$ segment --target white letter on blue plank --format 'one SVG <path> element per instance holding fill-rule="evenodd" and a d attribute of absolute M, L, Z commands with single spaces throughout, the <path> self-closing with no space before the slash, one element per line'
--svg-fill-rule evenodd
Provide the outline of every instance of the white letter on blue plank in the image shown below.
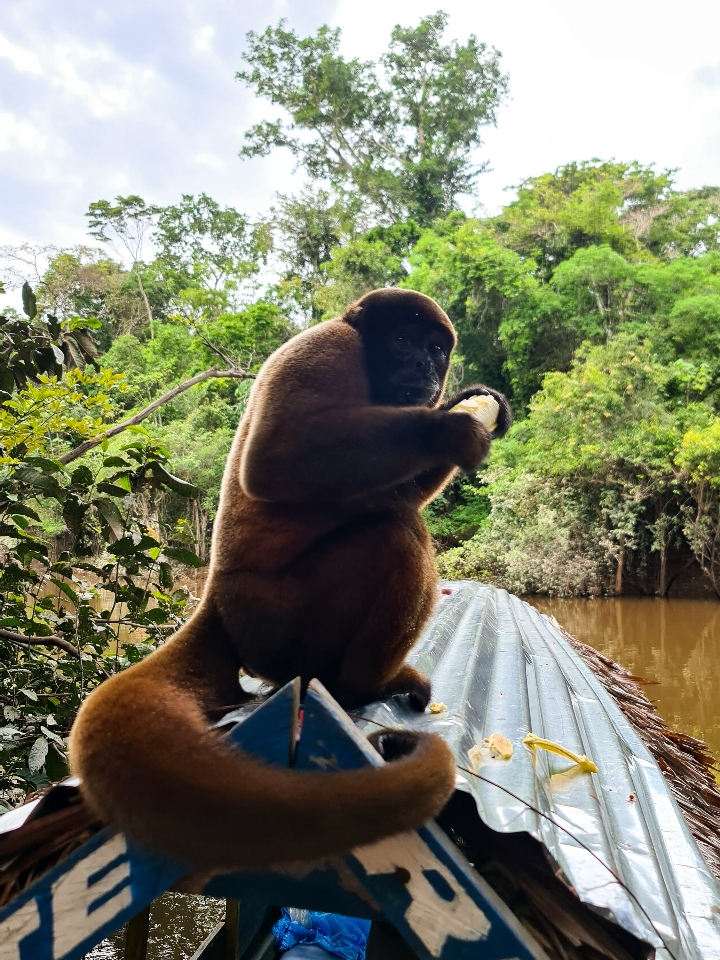
<path fill-rule="evenodd" d="M 407 869 L 410 878 L 405 887 L 412 897 L 412 902 L 406 911 L 404 919 L 434 957 L 440 957 L 446 940 L 450 936 L 462 941 L 477 941 L 486 937 L 490 929 L 490 923 L 487 917 L 473 901 L 446 866 L 439 861 L 417 833 L 413 831 L 397 835 L 368 846 L 353 849 L 352 854 L 362 865 L 368 875 L 393 873 L 398 866 Z M 440 897 L 423 873 L 430 870 L 438 872 L 452 890 L 455 898 L 450 902 Z"/>
<path fill-rule="evenodd" d="M 121 834 L 116 834 L 106 843 L 77 863 L 64 875 L 53 884 L 53 923 L 54 933 L 53 956 L 58 960 L 110 921 L 131 904 L 132 897 L 129 884 L 124 885 L 112 898 L 90 913 L 92 905 L 124 880 L 128 879 L 130 874 L 129 861 L 125 859 L 96 882 L 90 884 L 88 879 L 122 855 L 127 856 L 126 838 Z"/>
<path fill-rule="evenodd" d="M 38 929 L 40 925 L 40 917 L 38 907 L 35 899 L 31 899 L 0 924 L 0 960 L 20 960 L 20 943 L 24 938 Z"/>

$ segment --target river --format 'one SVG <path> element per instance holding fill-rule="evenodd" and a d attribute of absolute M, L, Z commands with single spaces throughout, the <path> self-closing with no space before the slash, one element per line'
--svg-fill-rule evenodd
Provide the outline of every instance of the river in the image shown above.
<path fill-rule="evenodd" d="M 537 609 L 555 617 L 570 633 L 618 662 L 634 674 L 658 683 L 643 688 L 667 723 L 679 730 L 703 739 L 720 760 L 720 603 L 710 600 L 629 598 L 566 600 L 546 598 L 527 598 Z M 167 894 L 153 905 L 148 960 L 181 960 L 191 955 L 224 912 L 223 902 L 174 894 Z M 120 960 L 123 956 L 123 934 L 119 933 L 91 951 L 90 960 Z"/>

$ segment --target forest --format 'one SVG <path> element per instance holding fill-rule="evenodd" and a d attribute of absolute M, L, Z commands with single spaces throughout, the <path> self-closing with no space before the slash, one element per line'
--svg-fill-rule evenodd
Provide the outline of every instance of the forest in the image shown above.
<path fill-rule="evenodd" d="M 278 193 L 266 214 L 253 218 L 204 194 L 183 196 L 164 208 L 136 195 L 96 199 L 86 211 L 88 244 L 65 249 L 24 245 L 1 250 L 5 291 L 22 288 L 23 311 L 5 308 L 0 323 L 0 664 L 5 727 L 0 727 L 0 797 L 7 806 L 66 771 L 65 738 L 82 697 L 108 675 L 145 656 L 187 616 L 208 551 L 224 461 L 255 375 L 268 355 L 299 330 L 332 317 L 367 290 L 389 285 L 418 290 L 439 300 L 460 336 L 450 387 L 482 382 L 508 394 L 517 423 L 477 474 L 460 476 L 426 512 L 443 576 L 486 580 L 519 594 L 604 595 L 632 592 L 664 596 L 688 570 L 720 598 L 720 187 L 676 190 L 673 172 L 634 162 L 590 159 L 527 178 L 499 215 L 487 216 L 480 209 L 482 165 L 472 161 L 510 88 L 497 51 L 476 40 L 443 42 L 448 18 L 442 12 L 392 32 L 387 51 L 377 63 L 342 58 L 339 31 L 326 28 L 301 38 L 283 22 L 249 38 L 237 79 L 267 103 L 270 118 L 247 131 L 240 159 L 289 150 L 306 182 L 296 195 Z"/>

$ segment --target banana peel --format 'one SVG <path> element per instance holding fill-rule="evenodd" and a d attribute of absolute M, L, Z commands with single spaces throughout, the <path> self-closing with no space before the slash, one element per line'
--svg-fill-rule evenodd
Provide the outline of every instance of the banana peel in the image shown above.
<path fill-rule="evenodd" d="M 534 751 L 539 748 L 562 757 L 571 761 L 578 765 L 583 772 L 597 773 L 598 769 L 595 763 L 586 756 L 577 754 L 567 748 L 556 742 L 543 738 L 537 736 L 529 731 L 522 742 Z"/>
<path fill-rule="evenodd" d="M 491 433 L 497 426 L 497 421 L 500 408 L 498 403 L 495 398 L 489 395 L 474 395 L 463 400 L 454 405 L 449 412 L 465 412 L 474 415 Z"/>

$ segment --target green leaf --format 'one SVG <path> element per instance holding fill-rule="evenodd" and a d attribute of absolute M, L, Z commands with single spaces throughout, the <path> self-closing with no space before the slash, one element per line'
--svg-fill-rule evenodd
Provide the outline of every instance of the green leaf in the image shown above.
<path fill-rule="evenodd" d="M 62 496 L 62 489 L 55 478 L 28 466 L 21 466 L 15 470 L 14 479 L 18 482 L 27 484 L 35 488 L 43 491 L 52 497 L 58 498 Z"/>
<path fill-rule="evenodd" d="M 11 510 L 13 516 L 18 515 L 24 516 L 36 521 L 39 522 L 40 518 L 36 511 L 33 510 L 25 505 L 17 503 L 13 503 Z"/>
<path fill-rule="evenodd" d="M 123 534 L 123 519 L 117 506 L 113 501 L 104 499 L 98 499 L 93 501 L 96 508 L 106 522 L 115 540 L 120 540 Z"/>
<path fill-rule="evenodd" d="M 112 546 L 111 551 L 115 556 L 122 557 L 129 557 L 137 554 L 142 553 L 152 547 L 157 546 L 157 542 L 154 538 L 147 536 L 140 537 L 137 542 L 131 536 L 125 535 Z"/>
<path fill-rule="evenodd" d="M 106 493 L 112 496 L 124 499 L 128 494 L 128 490 L 116 484 L 105 481 L 98 483 L 97 488 L 100 492 Z"/>
<path fill-rule="evenodd" d="M 128 465 L 127 461 L 123 458 L 115 455 L 113 455 L 103 459 L 103 467 L 127 467 Z"/>
<path fill-rule="evenodd" d="M 71 483 L 86 486 L 91 486 L 94 480 L 94 476 L 91 470 L 85 465 L 80 465 L 71 473 Z"/>
<path fill-rule="evenodd" d="M 193 552 L 186 548 L 165 547 L 163 552 L 168 556 L 183 564 L 197 568 L 205 566 L 205 562 Z"/>
<path fill-rule="evenodd" d="M 99 329 L 102 327 L 102 323 L 99 319 L 90 317 L 80 318 L 82 317 L 74 317 L 70 319 L 69 328 L 72 331 L 86 329 Z"/>
<path fill-rule="evenodd" d="M 34 742 L 29 752 L 28 761 L 28 767 L 31 772 L 37 772 L 43 767 L 48 751 L 49 744 L 46 738 L 40 735 Z"/>
<path fill-rule="evenodd" d="M 24 458 L 26 463 L 43 471 L 49 473 L 64 472 L 62 464 L 55 460 L 42 456 L 35 455 Z"/>
<path fill-rule="evenodd" d="M 27 688 L 21 688 L 18 692 L 23 694 L 33 701 L 38 701 L 38 697 L 34 690 Z"/>
<path fill-rule="evenodd" d="M 50 577 L 50 581 L 55 585 L 71 600 L 76 604 L 78 601 L 78 597 L 76 591 L 65 582 L 56 578 Z"/>
<path fill-rule="evenodd" d="M 62 747 L 64 747 L 64 743 L 61 737 L 57 734 L 50 730 L 45 726 L 41 725 L 40 729 L 43 734 L 50 739 L 58 744 Z"/>
<path fill-rule="evenodd" d="M 147 611 L 142 615 L 142 620 L 146 622 L 158 624 L 164 624 L 169 620 L 166 612 L 160 608 L 154 608 Z"/>
<path fill-rule="evenodd" d="M 153 474 L 159 478 L 164 485 L 180 495 L 187 498 L 193 498 L 199 495 L 199 488 L 173 475 L 157 462 L 152 462 L 151 467 Z"/>
<path fill-rule="evenodd" d="M 171 565 L 165 562 L 161 562 L 159 565 L 159 571 L 160 575 L 159 577 L 161 586 L 166 589 L 171 589 L 174 581 Z"/>
<path fill-rule="evenodd" d="M 23 285 L 22 290 L 22 298 L 23 310 L 30 320 L 34 320 L 37 315 L 36 297 L 27 280 Z"/>

